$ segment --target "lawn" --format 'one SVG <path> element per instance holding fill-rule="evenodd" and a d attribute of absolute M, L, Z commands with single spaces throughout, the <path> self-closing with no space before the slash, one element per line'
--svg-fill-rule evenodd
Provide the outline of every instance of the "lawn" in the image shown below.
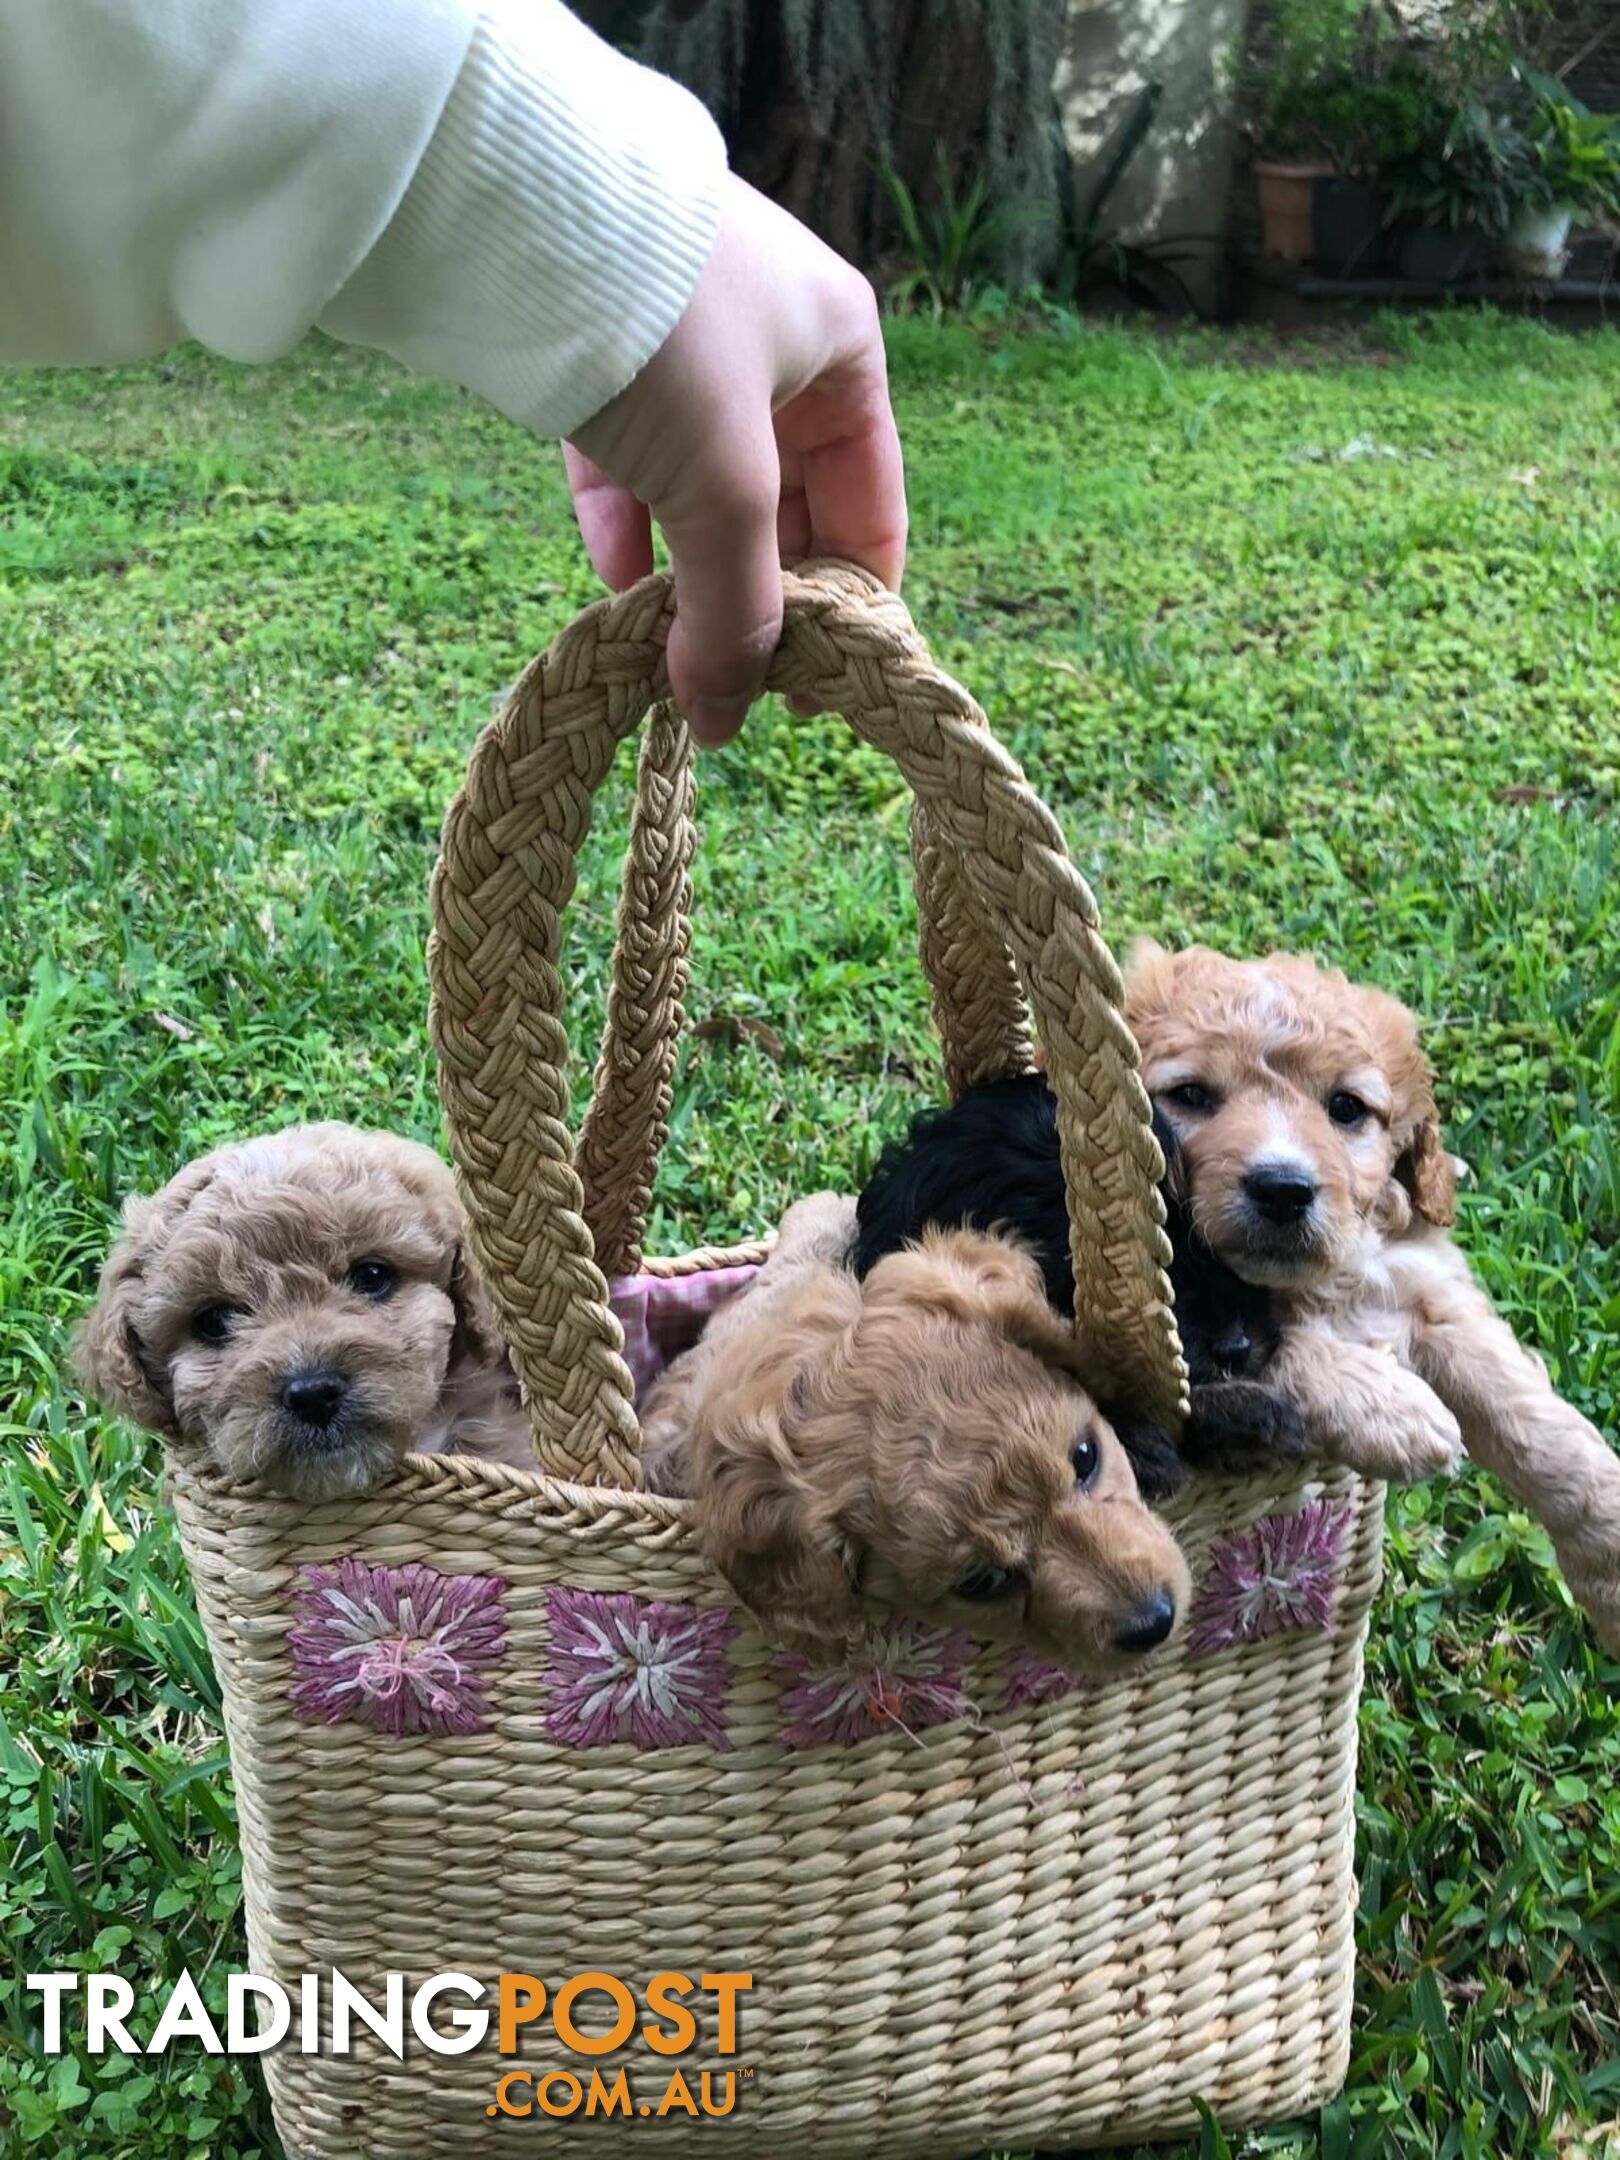
<path fill-rule="evenodd" d="M 187 354 L 138 371 L 0 377 L 0 1070 L 4 1461 L 0 1465 L 0 1923 L 12 1972 L 108 1966 L 160 1976 L 241 1963 L 234 1821 L 212 1682 L 148 1445 L 83 1413 L 60 1364 L 120 1200 L 223 1136 L 315 1114 L 438 1133 L 424 1018 L 425 888 L 440 818 L 492 699 L 594 588 L 568 519 L 555 455 L 454 392 L 320 344 L 253 374 Z M 1572 1398 L 1612 1435 L 1620 1425 L 1620 845 L 1619 341 L 1457 316 L 1300 349 L 1086 331 L 1027 338 L 903 323 L 893 350 L 915 516 L 909 603 L 945 664 L 970 684 L 1058 813 L 1113 934 L 1312 948 L 1412 1001 L 1428 1017 L 1451 1145 L 1472 1164 L 1459 1233 L 1493 1292 Z M 1620 2152 L 1620 1670 L 1594 1652 L 1533 1527 L 1473 1472 L 1396 1500 L 1362 1719 L 1358 2018 L 1349 2088 L 1322 2121 L 1232 2146 L 1314 2156 Z M 878 1141 L 933 1084 L 894 773 L 839 730 L 762 707 L 739 746 L 702 763 L 693 1013 L 724 1023 L 686 1053 L 653 1240 L 666 1248 L 766 1227 L 792 1192 L 859 1179 Z M 0 2150 L 112 2160 L 252 2160 L 277 2152 L 254 2075 L 200 2055 L 40 2063 L 29 2012 L 1 1994 Z M 582 1043 L 594 1042 L 627 785 L 621 764 L 589 845 L 568 962 Z"/>

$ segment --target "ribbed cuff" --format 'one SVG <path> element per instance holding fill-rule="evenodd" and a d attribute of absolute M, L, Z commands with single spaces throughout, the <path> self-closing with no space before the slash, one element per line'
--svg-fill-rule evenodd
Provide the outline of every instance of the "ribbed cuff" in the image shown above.
<path fill-rule="evenodd" d="M 459 380 L 526 428 L 551 436 L 568 435 L 624 388 L 668 336 L 690 298 L 715 237 L 726 152 L 719 131 L 702 106 L 679 86 L 615 53 L 554 0 L 497 0 L 482 11 L 465 63 L 412 183 L 380 241 L 319 318 L 331 335 L 386 350 L 416 370 Z"/>

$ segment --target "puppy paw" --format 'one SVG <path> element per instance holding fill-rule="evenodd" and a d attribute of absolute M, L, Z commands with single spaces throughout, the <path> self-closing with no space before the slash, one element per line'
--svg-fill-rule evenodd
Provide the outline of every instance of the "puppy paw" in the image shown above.
<path fill-rule="evenodd" d="M 1322 1454 L 1369 1477 L 1395 1482 L 1413 1482 L 1453 1472 L 1464 1458 L 1461 1431 L 1453 1414 L 1425 1382 L 1389 1356 L 1368 1353 L 1344 1374 L 1346 1384 L 1337 1415 L 1317 1439 Z"/>
<path fill-rule="evenodd" d="M 1198 1470 L 1215 1475 L 1252 1476 L 1270 1466 L 1299 1460 L 1305 1453 L 1305 1429 L 1299 1409 L 1289 1396 L 1257 1382 L 1234 1380 L 1197 1385 L 1191 1389 L 1189 1417 L 1180 1442 L 1183 1456 Z"/>

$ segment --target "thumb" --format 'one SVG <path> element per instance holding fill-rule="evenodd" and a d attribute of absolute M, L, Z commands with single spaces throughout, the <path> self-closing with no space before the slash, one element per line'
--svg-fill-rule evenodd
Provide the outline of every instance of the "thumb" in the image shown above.
<path fill-rule="evenodd" d="M 699 743 L 716 746 L 737 734 L 781 638 L 784 589 L 776 534 L 781 468 L 774 435 L 762 400 L 759 426 L 726 442 L 721 457 L 698 457 L 681 473 L 675 499 L 651 504 L 668 548 L 674 580 L 676 614 L 667 646 L 671 688 Z"/>

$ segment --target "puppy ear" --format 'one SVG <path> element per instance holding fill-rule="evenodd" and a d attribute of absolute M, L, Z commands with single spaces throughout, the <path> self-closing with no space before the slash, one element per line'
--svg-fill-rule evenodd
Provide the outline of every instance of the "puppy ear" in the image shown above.
<path fill-rule="evenodd" d="M 1393 1129 L 1396 1153 L 1393 1175 L 1421 1217 L 1439 1228 L 1455 1221 L 1456 1172 L 1453 1160 L 1443 1145 L 1430 1067 L 1419 1043 L 1417 1023 L 1409 1009 L 1391 995 L 1366 987 L 1359 992 L 1360 1007 L 1372 1034 L 1379 1061 L 1396 1099 Z"/>
<path fill-rule="evenodd" d="M 448 1370 L 481 1369 L 501 1364 L 508 1354 L 500 1333 L 495 1307 L 466 1237 L 461 1238 L 454 1248 L 449 1288 L 455 1316 Z"/>
<path fill-rule="evenodd" d="M 706 1439 L 717 1451 L 701 1491 L 704 1510 L 699 1529 L 700 1544 L 769 1638 L 793 1645 L 843 1643 L 864 1624 L 858 1590 L 859 1548 L 826 1509 L 797 1468 L 778 1419 L 769 1408 L 719 1407 Z"/>
<path fill-rule="evenodd" d="M 1456 1221 L 1456 1162 L 1444 1146 L 1437 1118 L 1433 1114 L 1421 1117 L 1408 1136 L 1394 1166 L 1394 1176 L 1408 1194 L 1417 1213 L 1433 1226 L 1448 1227 Z"/>
<path fill-rule="evenodd" d="M 75 1376 L 90 1397 L 151 1432 L 172 1438 L 179 1435 L 166 1370 L 147 1352 L 133 1323 L 138 1291 L 144 1280 L 149 1236 L 160 1214 L 157 1201 L 137 1198 L 125 1203 L 123 1231 L 103 1268 L 96 1304 L 78 1324 L 70 1359 Z"/>
<path fill-rule="evenodd" d="M 827 1269 L 811 1280 L 782 1315 L 741 1331 L 723 1346 L 704 1378 L 703 1398 L 695 1405 L 692 1437 L 693 1491 L 699 1543 L 770 1638 L 811 1647 L 846 1642 L 865 1627 L 859 1591 L 860 1546 L 850 1525 L 867 1477 L 866 1434 L 858 1457 L 832 1446 L 822 1452 L 814 1469 L 802 1458 L 797 1436 L 819 1407 L 819 1379 L 837 1359 L 839 1345 L 861 1305 L 852 1277 Z"/>

